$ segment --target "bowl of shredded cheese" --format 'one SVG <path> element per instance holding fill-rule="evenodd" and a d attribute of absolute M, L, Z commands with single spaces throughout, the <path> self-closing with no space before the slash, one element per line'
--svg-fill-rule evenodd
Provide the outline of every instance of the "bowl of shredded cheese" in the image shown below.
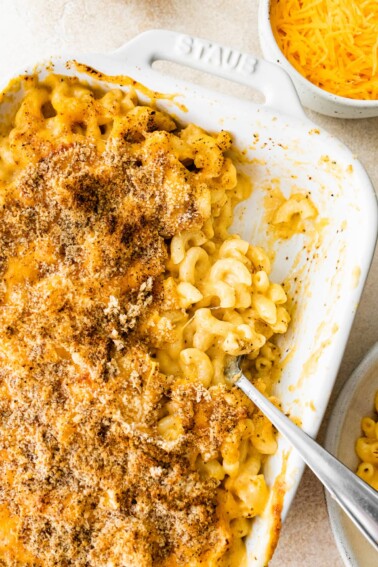
<path fill-rule="evenodd" d="M 378 2 L 374 0 L 260 0 L 259 15 L 259 31 L 261 47 L 266 59 L 281 64 L 292 77 L 303 105 L 322 114 L 345 118 L 357 118 L 378 116 Z"/>

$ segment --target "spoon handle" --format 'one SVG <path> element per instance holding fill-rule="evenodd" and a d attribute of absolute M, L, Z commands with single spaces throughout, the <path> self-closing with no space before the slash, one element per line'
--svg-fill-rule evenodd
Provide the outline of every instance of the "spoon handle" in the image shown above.
<path fill-rule="evenodd" d="M 374 547 L 378 550 L 378 492 L 373 489 L 366 483 L 322 447 L 287 417 L 262 394 L 261 394 L 242 373 L 239 379 L 235 383 L 260 409 L 271 422 L 298 452 L 306 463 L 346 513 Z"/>

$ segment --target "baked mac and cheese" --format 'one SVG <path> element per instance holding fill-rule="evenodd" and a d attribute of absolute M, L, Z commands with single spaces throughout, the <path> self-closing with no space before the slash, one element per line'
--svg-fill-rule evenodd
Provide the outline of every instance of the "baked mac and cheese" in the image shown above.
<path fill-rule="evenodd" d="M 20 78 L 18 87 L 24 91 L 15 115 L 1 125 L 0 152 L 0 270 L 0 556 L 2 565 L 149 567 L 241 565 L 245 554 L 243 539 L 249 533 L 252 518 L 262 513 L 270 493 L 261 470 L 266 456 L 275 452 L 276 442 L 272 425 L 224 376 L 229 356 L 245 355 L 245 373 L 268 396 L 279 356 L 273 337 L 286 331 L 289 322 L 284 289 L 269 279 L 270 261 L 265 251 L 228 232 L 235 204 L 248 195 L 248 182 L 239 174 L 227 153 L 232 143 L 228 132 L 209 134 L 193 124 L 180 128 L 171 117 L 153 107 L 140 105 L 132 89 L 101 91 L 75 79 L 51 74 L 41 81 L 34 75 Z"/>
<path fill-rule="evenodd" d="M 361 461 L 357 470 L 357 474 L 366 482 L 371 485 L 374 489 L 378 490 L 378 421 L 370 417 L 366 416 L 361 420 L 361 427 L 363 434 L 356 442 L 356 451 L 357 455 Z M 378 415 L 378 391 L 375 396 L 375 401 L 374 405 L 375 411 Z"/>

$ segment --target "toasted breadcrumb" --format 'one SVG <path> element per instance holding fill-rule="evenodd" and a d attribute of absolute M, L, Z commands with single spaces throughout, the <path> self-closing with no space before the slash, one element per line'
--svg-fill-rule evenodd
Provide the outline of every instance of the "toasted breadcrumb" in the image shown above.
<path fill-rule="evenodd" d="M 142 157 L 128 154 L 127 145 L 111 145 L 102 154 L 89 144 L 76 143 L 49 153 L 8 185 L 0 218 L 0 271 L 2 276 L 0 322 L 0 504 L 14 520 L 13 533 L 28 559 L 18 564 L 10 549 L 1 561 L 3 565 L 29 564 L 47 566 L 113 566 L 138 567 L 186 565 L 194 558 L 204 560 L 215 547 L 221 555 L 230 544 L 217 509 L 218 480 L 202 477 L 195 464 L 198 453 L 216 455 L 226 435 L 247 412 L 236 393 L 225 394 L 223 385 L 208 389 L 185 382 L 173 389 L 173 378 L 160 373 L 149 352 L 154 340 L 145 321 L 160 311 L 164 302 L 162 282 L 167 256 L 166 240 L 182 230 L 199 227 L 206 220 L 196 208 L 196 196 L 190 182 L 180 188 L 180 199 L 165 178 L 172 162 L 164 152 L 144 166 Z M 173 399 L 183 420 L 183 432 L 175 441 L 166 441 L 159 435 L 157 425 L 167 401 Z M 169 339 L 169 324 L 164 331 Z"/>

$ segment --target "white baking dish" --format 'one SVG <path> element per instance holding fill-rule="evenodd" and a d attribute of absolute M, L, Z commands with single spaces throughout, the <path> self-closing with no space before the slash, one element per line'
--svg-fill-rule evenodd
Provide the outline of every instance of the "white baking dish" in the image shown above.
<path fill-rule="evenodd" d="M 110 75 L 127 75 L 159 93 L 177 94 L 174 100 L 165 97 L 158 100 L 158 106 L 172 113 L 183 123 L 193 122 L 211 131 L 226 129 L 232 133 L 237 148 L 245 151 L 249 161 L 239 165 L 253 179 L 254 191 L 252 197 L 240 207 L 232 229 L 255 244 L 270 247 L 271 240 L 264 219 L 263 200 L 270 180 L 280 179 L 282 190 L 287 196 L 294 186 L 310 191 L 324 224 L 319 238 L 306 250 L 306 237 L 298 235 L 286 241 L 276 241 L 274 245 L 275 257 L 273 277 L 278 282 L 289 278 L 292 283 L 292 293 L 297 303 L 290 330 L 280 343 L 286 358 L 282 378 L 276 389 L 286 411 L 300 419 L 305 430 L 314 436 L 317 432 L 331 392 L 372 257 L 377 233 L 377 206 L 373 188 L 362 166 L 342 144 L 307 120 L 290 79 L 282 69 L 272 64 L 212 43 L 172 32 L 159 30 L 144 33 L 112 54 L 87 55 L 67 54 L 35 68 L 43 75 L 48 70 L 66 74 L 77 74 L 87 81 L 89 75 L 76 73 L 74 66 L 66 66 L 66 60 L 75 59 Z M 276 542 L 282 491 L 286 491 L 283 510 L 284 517 L 292 500 L 303 470 L 303 463 L 281 438 L 278 451 L 266 464 L 265 471 L 269 484 L 273 487 L 271 500 L 265 515 L 256 520 L 249 541 L 249 567 L 265 565 L 271 556 Z M 169 60 L 248 85 L 263 92 L 266 98 L 265 105 L 256 105 L 195 86 L 162 74 L 152 68 L 152 62 L 158 59 Z M 0 115 L 9 116 L 10 104 L 1 106 Z M 147 95 L 140 92 L 141 100 L 148 100 Z M 176 103 L 185 105 L 186 111 Z"/>

